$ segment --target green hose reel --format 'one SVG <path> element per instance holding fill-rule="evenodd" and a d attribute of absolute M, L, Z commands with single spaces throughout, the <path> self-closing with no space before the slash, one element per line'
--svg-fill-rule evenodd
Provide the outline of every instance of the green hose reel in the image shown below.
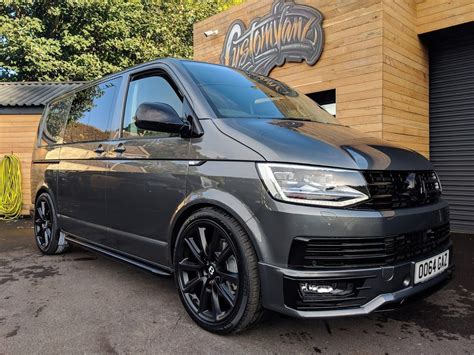
<path fill-rule="evenodd" d="M 10 155 L 5 155 L 0 162 L 0 220 L 7 220 L 16 218 L 21 215 L 22 205 L 21 174 L 21 163 L 18 157 L 12 154 Z"/>

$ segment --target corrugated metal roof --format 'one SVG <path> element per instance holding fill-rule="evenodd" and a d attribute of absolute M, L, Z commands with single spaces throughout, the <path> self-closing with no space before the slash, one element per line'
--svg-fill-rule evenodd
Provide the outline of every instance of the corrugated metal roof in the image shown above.
<path fill-rule="evenodd" d="M 53 98 L 72 89 L 76 88 L 85 82 L 0 82 L 0 107 L 38 107 L 43 106 Z"/>

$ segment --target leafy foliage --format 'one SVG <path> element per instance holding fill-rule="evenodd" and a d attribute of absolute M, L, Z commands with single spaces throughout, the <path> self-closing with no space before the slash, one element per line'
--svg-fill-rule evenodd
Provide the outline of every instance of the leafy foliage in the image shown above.
<path fill-rule="evenodd" d="M 90 80 L 156 58 L 170 56 L 192 58 L 192 32 L 194 23 L 243 1 L 207 0 L 192 1 L 188 0 L 36 0 L 4 0 L 0 6 L 0 80 L 15 80 L 19 81 L 34 80 Z"/>

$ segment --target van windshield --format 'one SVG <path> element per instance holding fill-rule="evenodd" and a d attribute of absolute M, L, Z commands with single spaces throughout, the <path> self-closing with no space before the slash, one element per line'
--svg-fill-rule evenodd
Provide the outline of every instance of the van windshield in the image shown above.
<path fill-rule="evenodd" d="M 184 66 L 190 74 L 219 118 L 253 118 L 276 119 L 305 120 L 325 123 L 338 124 L 336 118 L 323 109 L 307 96 L 272 78 L 223 66 L 189 61 L 182 61 Z"/>

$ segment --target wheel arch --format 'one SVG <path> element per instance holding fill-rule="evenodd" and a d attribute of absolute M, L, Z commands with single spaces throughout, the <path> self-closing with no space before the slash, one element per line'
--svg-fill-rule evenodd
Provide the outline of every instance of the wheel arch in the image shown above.
<path fill-rule="evenodd" d="M 57 214 L 58 212 L 58 208 L 56 199 L 52 191 L 47 184 L 43 183 L 36 190 L 35 197 L 32 203 L 30 211 L 30 215 L 32 216 L 34 212 L 34 207 L 39 196 L 44 193 L 48 193 L 54 205 L 54 207 L 56 211 Z"/>
<path fill-rule="evenodd" d="M 36 201 L 40 195 L 44 193 L 48 193 L 51 197 L 51 192 L 49 188 L 45 185 L 44 185 L 37 189 L 36 195 L 35 193 L 35 198 L 33 202 L 37 202 Z"/>
<path fill-rule="evenodd" d="M 205 195 L 201 193 L 192 194 L 183 201 L 175 212 L 171 221 L 169 231 L 170 238 L 169 249 L 169 256 L 170 264 L 173 265 L 173 255 L 177 236 L 184 221 L 196 211 L 208 207 L 213 207 L 219 209 L 228 214 L 237 220 L 247 233 L 257 255 L 259 262 L 264 257 L 264 253 L 262 249 L 263 232 L 255 219 L 255 215 L 244 203 L 234 196 L 226 192 L 218 190 L 207 190 Z"/>

